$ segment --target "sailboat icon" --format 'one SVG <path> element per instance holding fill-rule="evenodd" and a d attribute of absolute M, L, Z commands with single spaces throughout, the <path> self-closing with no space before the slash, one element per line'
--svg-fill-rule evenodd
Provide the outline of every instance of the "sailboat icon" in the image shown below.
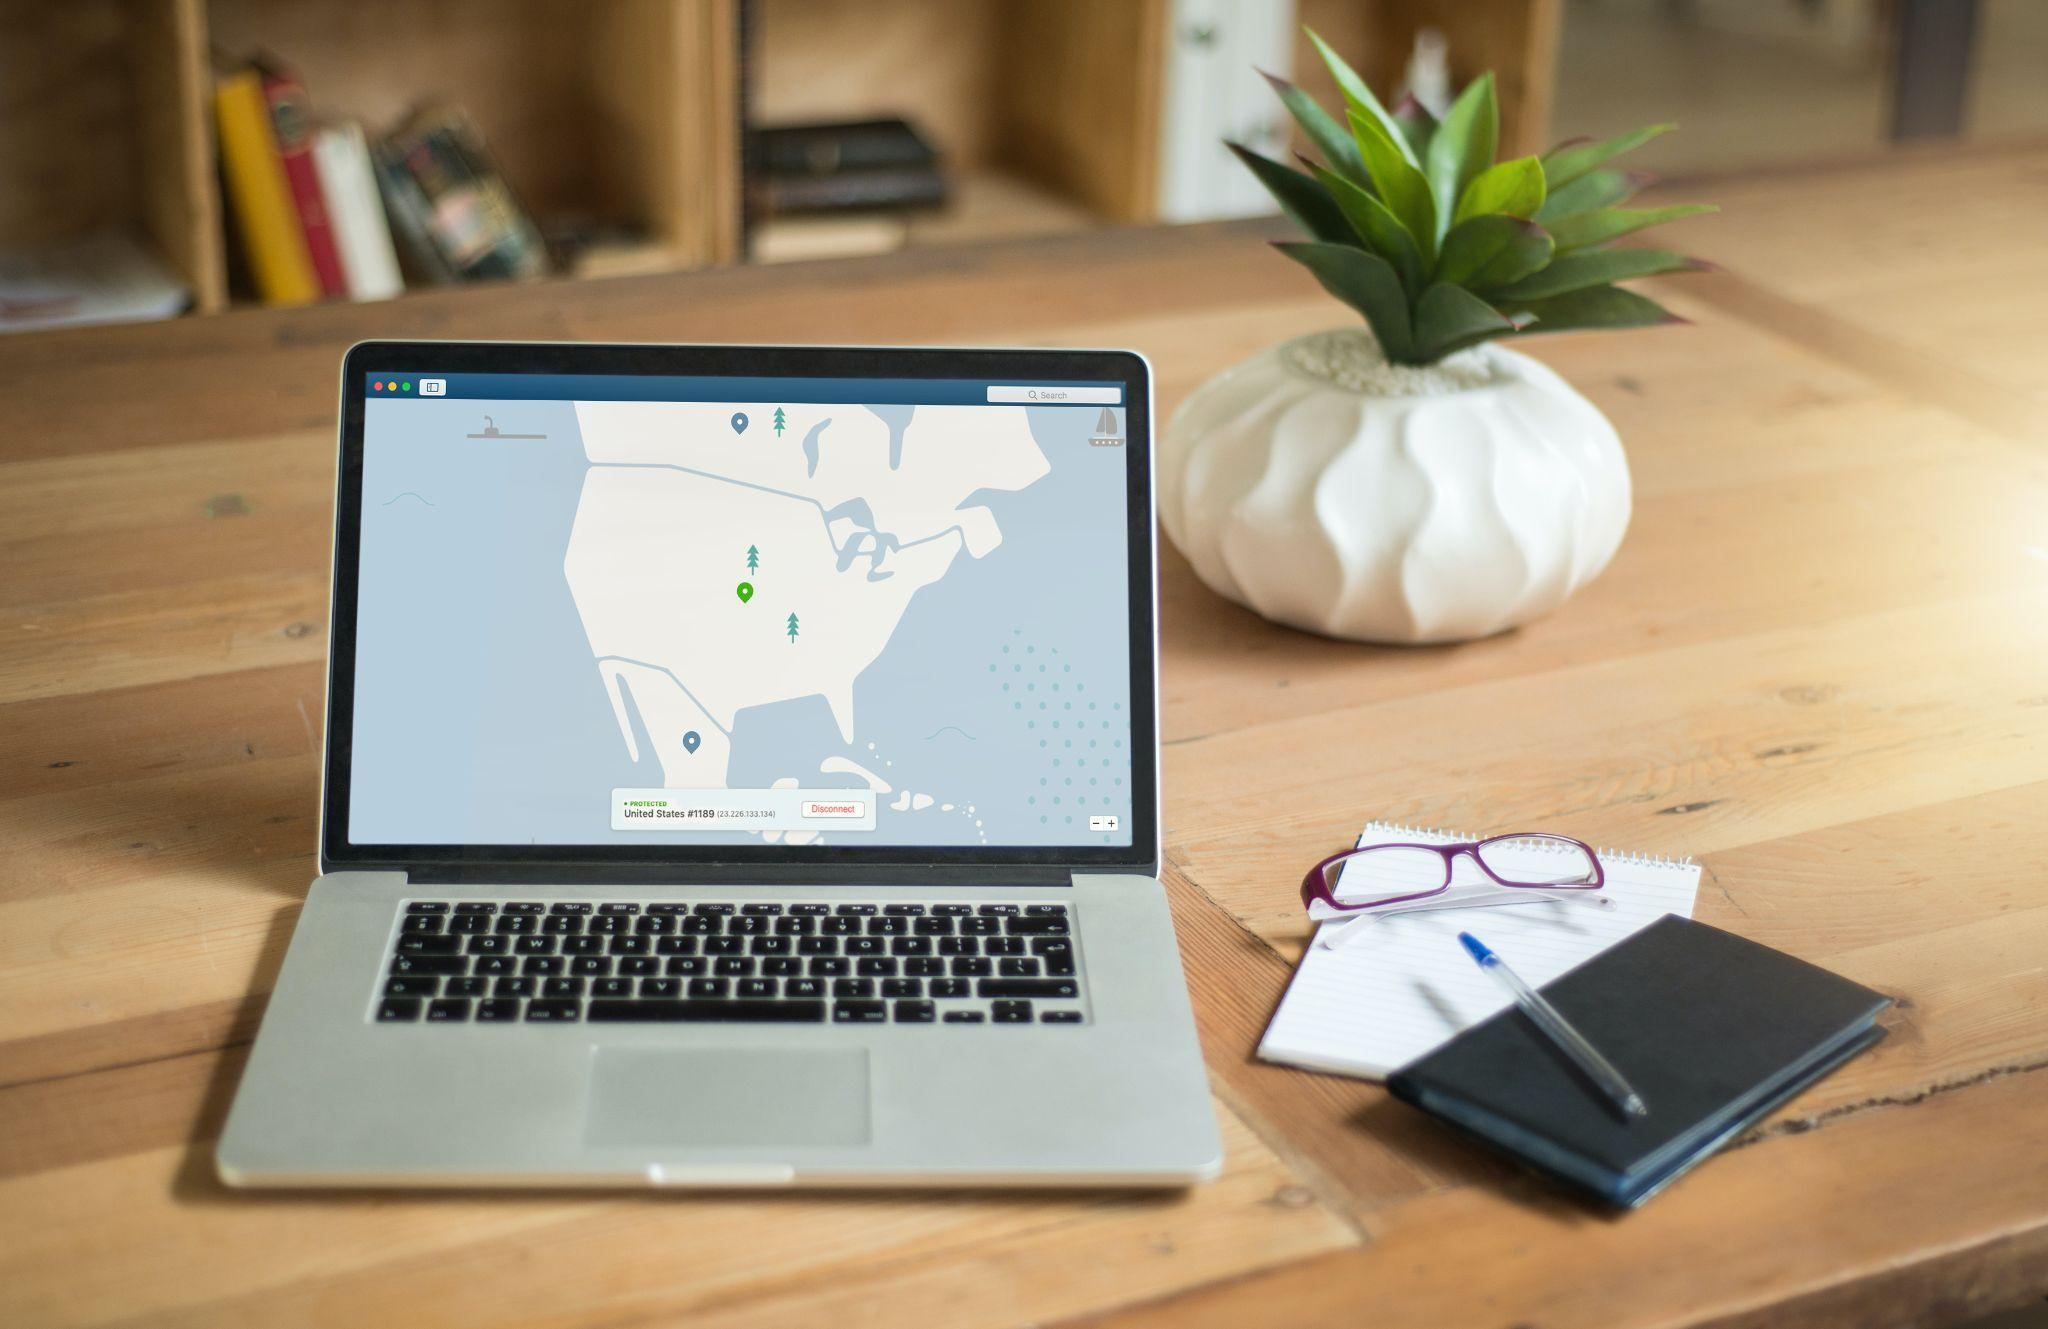
<path fill-rule="evenodd" d="M 545 440 L 546 434 L 521 433 L 509 433 L 501 432 L 490 415 L 485 415 L 483 431 L 470 433 L 465 436 L 470 439 L 491 440 Z"/>
<path fill-rule="evenodd" d="M 1113 410 L 1106 406 L 1101 412 L 1095 430 L 1089 439 L 1091 446 L 1104 447 L 1121 446 L 1124 442 Z"/>

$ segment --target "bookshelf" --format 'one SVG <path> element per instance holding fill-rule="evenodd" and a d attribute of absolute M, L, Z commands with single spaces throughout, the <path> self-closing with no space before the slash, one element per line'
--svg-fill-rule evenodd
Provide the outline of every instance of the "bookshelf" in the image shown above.
<path fill-rule="evenodd" d="M 212 102 L 215 57 L 270 52 L 297 71 L 319 113 L 382 130 L 425 99 L 463 105 L 479 124 L 511 185 L 545 229 L 576 223 L 618 239 L 581 269 L 594 276 L 742 262 L 741 95 L 755 123 L 905 114 L 937 144 L 954 183 L 955 204 L 944 213 L 905 219 L 904 244 L 948 244 L 1155 219 L 1164 69 L 1188 0 L 585 0 L 106 0 L 0 0 L 0 86 L 9 89 L 0 128 L 0 247 L 35 244 L 113 227 L 147 243 L 191 288 L 196 312 L 213 312 L 245 299 L 230 260 L 236 241 L 217 177 Z M 1297 10 L 1383 87 L 1397 81 L 1416 28 L 1431 23 L 1452 34 L 1454 73 L 1500 70 L 1508 142 L 1535 143 L 1546 119 L 1559 0 L 1297 0 Z M 1334 97 L 1303 42 L 1294 66 L 1313 91 Z"/>

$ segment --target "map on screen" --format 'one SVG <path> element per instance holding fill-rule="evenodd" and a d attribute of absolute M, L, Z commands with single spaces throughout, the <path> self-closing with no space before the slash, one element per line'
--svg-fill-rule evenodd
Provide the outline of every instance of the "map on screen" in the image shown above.
<path fill-rule="evenodd" d="M 911 401 L 496 399 L 452 394 L 436 380 L 435 395 L 371 393 L 366 408 L 349 840 L 359 844 L 613 844 L 1130 845 L 1131 772 L 1124 412 L 1121 404 L 1049 405 Z"/>

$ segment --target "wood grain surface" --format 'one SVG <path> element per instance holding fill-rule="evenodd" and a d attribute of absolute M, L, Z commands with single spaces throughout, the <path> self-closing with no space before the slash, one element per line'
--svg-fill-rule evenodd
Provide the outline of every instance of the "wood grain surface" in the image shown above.
<path fill-rule="evenodd" d="M 1201 379 L 1278 337 L 1343 321 L 1306 279 L 1254 242 L 1263 225 L 1125 231 L 850 263 L 421 295 L 383 306 L 306 309 L 0 340 L 0 1319 L 5 1325 L 1011 1325 L 1020 1323 L 1640 1326 L 1945 1324 L 2048 1293 L 2048 444 L 2046 147 L 2006 147 L 1715 182 L 1728 211 L 1679 237 L 1725 270 L 1656 286 L 1693 327 L 1531 343 L 1616 420 L 1635 468 L 1636 517 L 1613 567 L 1553 617 L 1497 639 L 1433 650 L 1366 649 L 1275 628 L 1209 594 L 1170 553 L 1163 588 L 1167 875 L 1229 1155 L 1222 1181 L 1178 1195 L 237 1195 L 214 1180 L 210 1149 L 313 869 L 336 370 L 341 349 L 364 336 L 1133 345 L 1153 360 L 1164 413 Z M 1439 1131 L 1370 1084 L 1261 1065 L 1250 1054 L 1307 933 L 1293 896 L 1299 870 L 1377 816 L 1484 830 L 1543 827 L 1704 861 L 1699 916 L 1893 993 L 1889 1038 L 1634 1216 L 1595 1215 Z"/>

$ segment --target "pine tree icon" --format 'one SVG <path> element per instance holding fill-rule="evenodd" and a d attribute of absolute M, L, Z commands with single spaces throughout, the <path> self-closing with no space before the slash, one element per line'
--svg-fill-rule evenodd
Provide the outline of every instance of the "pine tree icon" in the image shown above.
<path fill-rule="evenodd" d="M 750 574 L 756 572 L 758 568 L 758 548 L 751 544 L 746 555 L 747 564 Z"/>
<path fill-rule="evenodd" d="M 773 425 L 778 437 L 784 432 L 785 424 L 785 416 L 783 408 L 777 406 L 773 418 Z"/>
<path fill-rule="evenodd" d="M 799 632 L 798 617 L 793 611 L 788 618 L 787 634 L 794 645 Z"/>

